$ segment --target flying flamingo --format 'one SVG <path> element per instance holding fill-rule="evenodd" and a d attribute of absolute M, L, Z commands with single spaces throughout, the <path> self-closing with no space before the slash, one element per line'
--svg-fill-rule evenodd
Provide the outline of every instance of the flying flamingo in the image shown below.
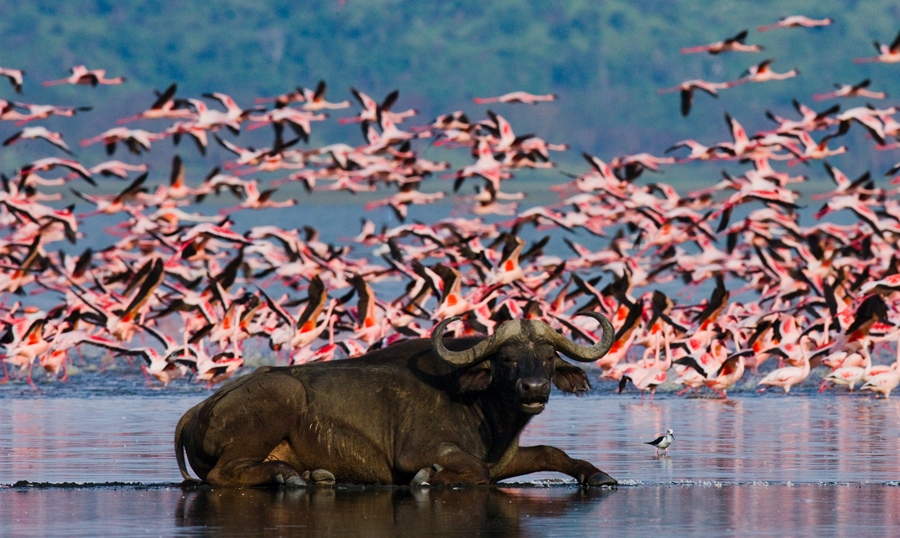
<path fill-rule="evenodd" d="M 70 159 L 64 159 L 53 157 L 46 157 L 32 162 L 23 166 L 18 173 L 21 178 L 37 172 L 52 170 L 58 167 L 62 167 L 67 168 L 89 183 L 95 185 L 89 170 L 83 166 L 80 162 Z"/>
<path fill-rule="evenodd" d="M 31 121 L 47 118 L 51 116 L 73 117 L 77 112 L 93 110 L 91 106 L 81 106 L 77 107 L 67 106 L 60 106 L 37 104 L 15 103 L 15 107 L 27 111 L 23 113 L 9 114 L 3 114 L 2 119 L 17 120 L 15 126 L 21 126 Z"/>
<path fill-rule="evenodd" d="M 356 116 L 341 118 L 337 121 L 341 124 L 365 122 L 374 122 L 378 121 L 379 116 L 387 116 L 392 119 L 395 123 L 400 123 L 403 119 L 417 115 L 419 110 L 414 109 L 410 109 L 400 112 L 395 112 L 391 110 L 399 95 L 398 89 L 390 92 L 384 99 L 380 105 L 371 97 L 355 88 L 351 87 L 351 92 L 363 108 Z"/>
<path fill-rule="evenodd" d="M 813 94 L 813 99 L 817 101 L 840 97 L 865 97 L 875 99 L 883 99 L 888 95 L 884 92 L 875 92 L 867 89 L 871 82 L 868 78 L 854 85 L 846 84 L 835 84 L 836 90 L 831 92 Z"/>
<path fill-rule="evenodd" d="M 303 87 L 302 91 L 305 103 L 300 107 L 309 111 L 319 111 L 327 109 L 341 109 L 350 107 L 350 102 L 347 100 L 339 102 L 330 102 L 326 101 L 325 96 L 327 90 L 327 86 L 325 80 L 320 80 L 314 91 Z"/>
<path fill-rule="evenodd" d="M 176 100 L 174 97 L 177 90 L 177 84 L 173 83 L 167 89 L 162 92 L 157 92 L 157 98 L 148 109 L 141 112 L 133 116 L 118 119 L 117 123 L 121 124 L 140 119 L 186 118 L 192 116 L 193 112 L 188 106 L 186 101 L 182 100 Z"/>
<path fill-rule="evenodd" d="M 63 139 L 62 134 L 58 132 L 50 131 L 41 125 L 36 127 L 27 127 L 13 134 L 3 141 L 3 146 L 9 146 L 21 140 L 30 139 L 43 139 L 63 150 L 67 154 L 71 155 L 72 153 L 70 149 Z"/>
<path fill-rule="evenodd" d="M 21 93 L 22 88 L 24 71 L 16 69 L 0 67 L 0 75 L 8 78 L 13 87 L 14 91 L 17 93 Z"/>
<path fill-rule="evenodd" d="M 868 193 L 872 186 L 871 175 L 868 171 L 864 173 L 853 181 L 844 173 L 826 161 L 823 161 L 824 167 L 835 184 L 835 189 L 825 193 L 813 195 L 812 199 L 817 200 L 831 197 L 837 195 L 843 195 L 857 192 Z M 873 190 L 871 193 L 876 194 Z"/>
<path fill-rule="evenodd" d="M 394 212 L 400 222 L 404 222 L 407 216 L 408 210 L 408 206 L 412 204 L 429 204 L 444 197 L 444 193 L 439 191 L 434 193 L 424 193 L 418 190 L 417 187 L 419 182 L 412 181 L 401 184 L 399 192 L 387 198 L 367 202 L 364 207 L 367 212 L 378 207 L 389 206 Z"/>
<path fill-rule="evenodd" d="M 683 82 L 676 86 L 658 90 L 658 94 L 663 94 L 680 91 L 681 101 L 681 114 L 686 117 L 689 113 L 694 99 L 694 94 L 695 90 L 701 90 L 716 98 L 718 97 L 718 90 L 728 88 L 735 84 L 724 82 L 720 83 L 694 79 Z"/>
<path fill-rule="evenodd" d="M 493 97 L 476 97 L 472 100 L 477 104 L 502 103 L 515 103 L 536 104 L 542 102 L 554 101 L 559 97 L 555 94 L 533 94 L 522 91 L 516 91 Z"/>
<path fill-rule="evenodd" d="M 756 352 L 750 350 L 745 350 L 727 356 L 718 366 L 716 370 L 711 374 L 700 364 L 696 363 L 692 357 L 685 357 L 674 362 L 688 366 L 702 377 L 702 382 L 684 383 L 689 386 L 685 390 L 699 386 L 705 385 L 720 395 L 723 399 L 727 399 L 726 391 L 741 379 L 745 371 L 745 362 L 744 357 L 752 355 Z M 716 349 L 720 349 L 719 354 L 727 350 L 716 341 L 712 346 Z M 690 381 L 692 377 L 682 375 Z M 707 353 L 703 355 L 715 356 L 713 354 Z"/>
<path fill-rule="evenodd" d="M 209 387 L 226 380 L 233 376 L 241 365 L 243 365 L 243 357 L 237 355 L 231 351 L 222 351 L 214 355 L 210 356 L 201 349 L 197 349 L 198 357 L 193 361 L 181 359 L 195 372 L 196 379 L 200 381 L 205 381 Z"/>
<path fill-rule="evenodd" d="M 164 135 L 159 134 L 146 131 L 142 129 L 130 129 L 123 127 L 114 127 L 94 137 L 84 139 L 79 143 L 83 147 L 100 142 L 104 144 L 107 155 L 112 155 L 117 147 L 117 143 L 121 143 L 127 147 L 130 153 L 140 155 L 142 151 L 149 151 L 153 141 L 161 139 Z"/>
<path fill-rule="evenodd" d="M 789 166 L 798 162 L 805 162 L 809 160 L 820 160 L 829 157 L 842 154 L 847 152 L 847 146 L 840 146 L 836 148 L 828 148 L 827 144 L 830 139 L 841 133 L 834 133 L 824 136 L 818 143 L 813 140 L 807 131 L 801 131 L 794 136 L 802 143 L 803 147 L 802 151 L 795 152 L 799 159 L 790 161 Z"/>
<path fill-rule="evenodd" d="M 278 348 L 286 344 L 293 364 L 297 362 L 293 355 L 307 348 L 329 328 L 336 303 L 333 299 L 326 311 L 327 293 L 323 281 L 318 275 L 309 282 L 307 306 L 296 319 L 291 315 L 279 304 L 273 300 L 261 290 L 269 309 L 273 311 L 281 321 L 276 328 L 271 329 L 270 338 L 272 345 Z"/>
<path fill-rule="evenodd" d="M 131 164 L 116 160 L 112 160 L 99 163 L 88 169 L 90 175 L 98 174 L 104 176 L 115 176 L 123 179 L 127 177 L 129 172 L 145 172 L 148 168 L 148 164 Z"/>
<path fill-rule="evenodd" d="M 763 32 L 778 28 L 803 27 L 807 28 L 822 27 L 830 25 L 834 22 L 832 18 L 814 19 L 799 15 L 782 17 L 776 23 L 760 26 L 756 29 L 760 32 Z"/>
<path fill-rule="evenodd" d="M 706 146 L 692 139 L 686 139 L 674 144 L 665 150 L 666 154 L 682 148 L 686 148 L 690 150 L 689 154 L 674 161 L 679 163 L 697 160 L 714 160 L 721 157 L 718 151 L 719 148 Z"/>
<path fill-rule="evenodd" d="M 846 132 L 849 127 L 851 121 L 855 121 L 862 125 L 878 143 L 884 145 L 886 134 L 884 128 L 884 123 L 878 110 L 867 106 L 861 106 L 848 109 L 835 116 L 835 120 L 840 123 L 838 134 L 842 134 Z"/>
<path fill-rule="evenodd" d="M 69 77 L 62 79 L 42 82 L 44 86 L 50 86 L 62 84 L 76 84 L 96 86 L 99 85 L 113 85 L 120 84 L 126 81 L 125 77 L 106 78 L 106 70 L 100 69 L 89 70 L 83 65 L 76 65 L 70 69 L 71 73 Z"/>
<path fill-rule="evenodd" d="M 23 370 L 27 367 L 28 371 L 27 379 L 30 386 L 36 389 L 32 379 L 32 369 L 34 361 L 51 349 L 51 342 L 48 338 L 49 334 L 44 333 L 49 321 L 46 317 L 46 313 L 39 311 L 35 311 L 24 317 L 16 319 L 13 323 L 7 323 L 7 328 L 1 340 L 5 344 L 6 350 L 3 362 L 18 366 Z"/>
<path fill-rule="evenodd" d="M 155 379 L 165 387 L 172 381 L 183 376 L 187 369 L 182 363 L 187 360 L 193 361 L 197 353 L 190 346 L 178 344 L 170 337 L 146 325 L 142 325 L 143 330 L 158 340 L 165 346 L 165 350 L 161 352 L 150 346 L 133 348 L 121 343 L 98 336 L 89 336 L 83 337 L 76 343 L 84 343 L 104 348 L 121 355 L 139 356 L 146 362 L 141 367 L 148 379 Z"/>
<path fill-rule="evenodd" d="M 744 42 L 748 34 L 748 30 L 743 30 L 734 36 L 729 38 L 706 45 L 682 48 L 681 54 L 690 54 L 694 53 L 707 52 L 714 55 L 729 51 L 748 52 L 757 52 L 763 50 L 763 47 L 758 45 L 746 45 Z"/>
<path fill-rule="evenodd" d="M 859 57 L 854 60 L 857 63 L 868 63 L 872 62 L 887 63 L 895 63 L 900 62 L 900 32 L 889 45 L 881 43 L 877 41 L 872 42 L 879 54 L 873 57 Z"/>
<path fill-rule="evenodd" d="M 750 67 L 744 71 L 738 79 L 728 84 L 735 85 L 750 82 L 766 82 L 776 80 L 784 80 L 795 77 L 800 74 L 798 69 L 792 69 L 786 72 L 780 73 L 772 71 L 770 67 L 774 59 L 767 59 L 757 64 Z"/>

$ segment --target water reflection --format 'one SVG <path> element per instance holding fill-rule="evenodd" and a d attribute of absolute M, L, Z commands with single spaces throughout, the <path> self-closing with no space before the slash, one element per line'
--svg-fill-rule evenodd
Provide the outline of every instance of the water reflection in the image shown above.
<path fill-rule="evenodd" d="M 176 488 L 106 487 L 76 488 L 26 488 L 0 489 L 0 534 L 7 536 L 130 536 L 146 534 L 169 536 L 391 536 L 446 535 L 547 536 L 644 535 L 663 530 L 666 535 L 813 536 L 892 536 L 900 526 L 900 487 L 888 485 L 803 485 L 657 486 L 621 487 L 617 490 L 583 490 L 573 487 L 483 488 L 423 491 L 381 489 L 292 491 L 246 490 L 203 490 L 184 492 Z"/>
<path fill-rule="evenodd" d="M 615 493 L 609 490 L 560 489 L 549 495 L 547 490 L 472 488 L 456 490 L 357 490 L 353 491 L 326 489 L 306 491 L 224 490 L 201 490 L 188 493 L 181 499 L 175 512 L 176 527 L 217 535 L 224 533 L 246 535 L 269 533 L 281 534 L 300 532 L 322 536 L 334 535 L 383 536 L 445 534 L 449 532 L 460 535 L 528 535 L 527 530 L 545 520 L 551 519 L 577 526 L 595 510 L 603 499 Z"/>
<path fill-rule="evenodd" d="M 891 535 L 900 523 L 900 516 L 894 508 L 900 500 L 900 488 L 884 486 L 754 486 L 648 488 L 623 489 L 599 509 L 597 514 L 617 518 L 627 515 L 627 521 L 647 527 L 664 527 L 671 535 L 774 535 L 783 536 L 844 535 L 860 532 L 864 535 Z"/>

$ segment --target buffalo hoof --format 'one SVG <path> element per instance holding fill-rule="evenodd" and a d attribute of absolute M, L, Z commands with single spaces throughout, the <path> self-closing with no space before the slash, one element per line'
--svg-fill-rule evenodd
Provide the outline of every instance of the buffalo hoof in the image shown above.
<path fill-rule="evenodd" d="M 289 477 L 286 479 L 280 474 L 276 476 L 276 480 L 279 484 L 279 485 L 289 489 L 303 488 L 307 486 L 307 483 L 299 476 L 294 475 Z"/>
<path fill-rule="evenodd" d="M 588 478 L 584 485 L 591 487 L 616 487 L 618 484 L 617 480 L 602 471 L 599 471 Z"/>
<path fill-rule="evenodd" d="M 410 486 L 417 487 L 429 486 L 430 485 L 429 481 L 433 471 L 431 468 L 424 468 L 419 471 L 416 474 L 410 482 Z"/>
<path fill-rule="evenodd" d="M 431 467 L 423 468 L 419 470 L 410 482 L 410 486 L 417 487 L 430 486 L 430 480 L 433 475 L 443 469 L 439 464 L 435 464 Z"/>
<path fill-rule="evenodd" d="M 303 472 L 303 478 L 317 486 L 328 486 L 336 484 L 336 478 L 330 471 L 323 469 L 315 469 L 317 470 Z"/>

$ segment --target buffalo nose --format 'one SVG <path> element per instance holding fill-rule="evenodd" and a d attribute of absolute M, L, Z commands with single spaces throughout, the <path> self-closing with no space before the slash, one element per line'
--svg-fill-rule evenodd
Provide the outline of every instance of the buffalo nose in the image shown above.
<path fill-rule="evenodd" d="M 519 388 L 521 396 L 526 399 L 535 398 L 546 398 L 549 394 L 550 388 L 549 381 L 545 379 L 534 379 L 522 379 L 519 383 Z"/>

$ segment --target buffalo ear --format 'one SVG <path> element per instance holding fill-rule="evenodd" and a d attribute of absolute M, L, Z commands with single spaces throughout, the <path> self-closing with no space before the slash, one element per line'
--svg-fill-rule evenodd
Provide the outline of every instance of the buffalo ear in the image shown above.
<path fill-rule="evenodd" d="M 490 385 L 492 378 L 492 373 L 490 368 L 489 361 L 483 361 L 478 364 L 466 367 L 459 372 L 459 384 L 461 392 L 478 391 L 486 390 Z"/>
<path fill-rule="evenodd" d="M 555 386 L 563 392 L 582 394 L 587 392 L 592 388 L 584 371 L 580 368 L 557 358 L 554 362 L 554 370 L 552 380 Z"/>

